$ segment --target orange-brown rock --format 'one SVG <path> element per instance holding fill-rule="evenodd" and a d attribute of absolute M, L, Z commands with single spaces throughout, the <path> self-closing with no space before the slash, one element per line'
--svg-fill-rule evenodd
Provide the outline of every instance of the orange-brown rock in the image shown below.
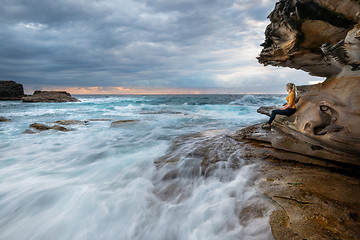
<path fill-rule="evenodd" d="M 298 97 L 296 106 L 297 112 L 290 117 L 277 116 L 273 128 L 267 132 L 258 126 L 253 126 L 238 132 L 236 139 L 251 145 L 250 155 L 269 160 L 264 168 L 258 182 L 259 189 L 271 198 L 278 209 L 272 213 L 270 222 L 275 239 L 360 239 L 360 181 L 359 177 L 360 169 L 360 25 L 360 2 L 353 0 L 280 0 L 276 5 L 274 10 L 269 16 L 271 23 L 266 29 L 264 47 L 258 59 L 261 64 L 301 69 L 313 75 L 327 78 L 324 82 L 313 86 L 300 86 L 297 90 Z M 271 107 L 263 107 L 257 111 L 266 115 L 271 112 Z"/>

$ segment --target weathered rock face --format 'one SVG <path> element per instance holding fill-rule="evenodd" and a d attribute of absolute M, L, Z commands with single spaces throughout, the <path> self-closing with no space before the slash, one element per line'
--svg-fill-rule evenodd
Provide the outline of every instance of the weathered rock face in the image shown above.
<path fill-rule="evenodd" d="M 0 100 L 21 100 L 21 99 L 24 95 L 23 85 L 21 84 L 19 84 L 14 81 L 0 81 Z"/>
<path fill-rule="evenodd" d="M 64 91 L 36 91 L 32 94 L 34 95 L 27 96 L 22 98 L 23 102 L 79 102 L 79 100 L 73 97 L 68 93 Z"/>
<path fill-rule="evenodd" d="M 238 141 L 246 141 L 254 147 L 251 154 L 272 160 L 285 160 L 276 166 L 272 164 L 264 172 L 260 189 L 279 205 L 279 210 L 272 213 L 270 221 L 275 239 L 359 239 L 360 235 L 359 221 L 360 209 L 358 193 L 360 165 L 360 8 L 359 0 L 280 0 L 276 5 L 274 10 L 269 16 L 271 23 L 266 30 L 266 39 L 262 46 L 264 47 L 258 59 L 261 64 L 301 69 L 313 75 L 327 78 L 324 82 L 316 85 L 298 87 L 297 112 L 290 117 L 278 116 L 272 129 L 265 133 L 259 126 L 253 126 L 238 133 Z M 257 111 L 268 115 L 271 109 L 262 107 Z M 300 182 L 300 186 L 287 186 L 293 182 Z M 288 167 L 286 163 L 294 165 Z"/>
<path fill-rule="evenodd" d="M 301 69 L 308 72 L 312 75 L 328 77 L 325 82 L 311 87 L 307 86 L 299 88 L 297 93 L 303 96 L 297 102 L 297 112 L 289 118 L 277 117 L 276 122 L 300 132 L 306 136 L 334 149 L 345 152 L 360 155 L 360 99 L 360 2 L 351 0 L 334 1 L 324 0 L 305 0 L 301 1 L 281 0 L 276 5 L 275 9 L 269 16 L 271 23 L 266 30 L 266 39 L 263 45 L 264 47 L 258 58 L 260 63 L 294 68 Z M 263 108 L 260 112 L 266 113 Z"/>
<path fill-rule="evenodd" d="M 349 0 L 344 0 L 340 1 L 334 0 L 282 0 L 277 3 L 273 12 L 268 16 L 271 21 L 267 28 L 265 33 L 266 37 L 265 42 L 261 45 L 264 47 L 258 58 L 259 62 L 265 65 L 269 65 L 288 67 L 304 70 L 316 76 L 330 77 L 339 73 L 343 70 L 344 65 L 352 66 L 354 70 L 359 69 L 360 63 L 360 24 L 359 26 L 360 15 L 359 11 L 360 7 L 359 1 Z"/>

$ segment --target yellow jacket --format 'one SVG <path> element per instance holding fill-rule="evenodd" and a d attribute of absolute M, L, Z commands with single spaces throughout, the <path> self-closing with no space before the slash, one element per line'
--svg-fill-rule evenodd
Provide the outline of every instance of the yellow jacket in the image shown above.
<path fill-rule="evenodd" d="M 289 94 L 286 98 L 287 104 L 290 105 L 290 108 L 296 108 L 295 105 L 295 93 L 292 91 L 291 90 Z"/>

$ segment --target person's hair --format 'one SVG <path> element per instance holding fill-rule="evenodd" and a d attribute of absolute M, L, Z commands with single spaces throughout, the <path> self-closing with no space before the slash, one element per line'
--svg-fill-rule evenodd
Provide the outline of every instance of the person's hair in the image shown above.
<path fill-rule="evenodd" d="M 296 87 L 294 83 L 287 83 L 286 86 L 290 88 L 295 94 L 296 92 Z"/>

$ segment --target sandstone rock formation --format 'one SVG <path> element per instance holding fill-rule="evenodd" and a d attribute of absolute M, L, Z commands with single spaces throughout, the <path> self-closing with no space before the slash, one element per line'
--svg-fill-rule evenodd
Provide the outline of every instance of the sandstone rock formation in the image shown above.
<path fill-rule="evenodd" d="M 21 99 L 24 95 L 23 85 L 21 84 L 19 84 L 14 81 L 5 81 L 1 80 L 0 83 L 0 100 L 21 100 Z"/>
<path fill-rule="evenodd" d="M 64 91 L 40 91 L 38 90 L 34 92 L 33 95 L 23 97 L 22 100 L 24 102 L 79 102 L 79 100 L 73 97 L 68 93 Z"/>
<path fill-rule="evenodd" d="M 346 64 L 355 70 L 359 68 L 359 27 L 360 14 L 359 9 L 360 5 L 359 1 L 349 0 L 280 0 L 276 5 L 274 10 L 268 17 L 272 23 L 267 28 L 265 33 L 266 37 L 265 42 L 261 45 L 264 47 L 258 59 L 261 64 L 268 65 L 290 67 L 306 71 L 313 75 L 317 76 L 330 77 L 340 73 Z"/>
<path fill-rule="evenodd" d="M 269 16 L 271 23 L 266 30 L 266 38 L 258 60 L 261 64 L 301 69 L 315 76 L 326 77 L 325 82 L 311 86 L 302 86 L 297 89 L 297 112 L 290 117 L 278 116 L 271 131 L 265 132 L 258 126 L 253 126 L 238 133 L 236 139 L 254 146 L 250 154 L 264 159 L 285 161 L 264 169 L 260 187 L 280 208 L 273 213 L 270 221 L 275 239 L 360 239 L 360 205 L 358 196 L 360 181 L 358 177 L 360 172 L 360 22 L 360 2 L 353 0 L 280 0 L 276 5 L 274 10 Z M 287 181 L 298 181 L 305 184 L 292 188 L 285 185 Z M 268 115 L 271 108 L 262 107 L 257 111 Z M 290 167 L 285 165 L 291 163 Z"/>
<path fill-rule="evenodd" d="M 263 49 L 258 58 L 261 64 L 288 67 L 305 70 L 312 75 L 328 77 L 323 83 L 312 86 L 304 86 L 298 89 L 297 93 L 301 96 L 297 104 L 297 112 L 289 118 L 277 117 L 276 122 L 286 127 L 301 133 L 303 137 L 307 137 L 320 143 L 322 147 L 326 147 L 355 156 L 351 163 L 360 164 L 360 107 L 360 2 L 351 0 L 336 1 L 314 0 L 295 1 L 291 0 L 281 0 L 276 5 L 274 10 L 269 16 L 271 23 L 266 30 L 266 39 L 263 45 Z M 258 110 L 266 114 L 263 108 Z"/>

